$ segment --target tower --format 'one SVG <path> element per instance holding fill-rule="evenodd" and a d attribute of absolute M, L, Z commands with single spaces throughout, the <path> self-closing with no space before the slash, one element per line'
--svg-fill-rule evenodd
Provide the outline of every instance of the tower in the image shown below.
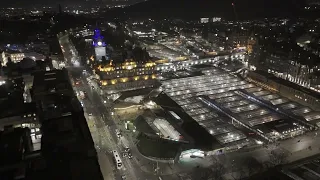
<path fill-rule="evenodd" d="M 102 37 L 100 30 L 96 29 L 94 31 L 93 41 L 93 45 L 95 49 L 95 56 L 96 60 L 101 61 L 103 56 L 107 57 L 106 56 L 106 44 L 103 39 L 103 35 Z"/>

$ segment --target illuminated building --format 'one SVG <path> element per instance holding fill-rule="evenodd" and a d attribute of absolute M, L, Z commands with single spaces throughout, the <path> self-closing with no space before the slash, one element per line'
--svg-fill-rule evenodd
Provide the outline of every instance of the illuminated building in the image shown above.
<path fill-rule="evenodd" d="M 4 52 L 2 53 L 1 54 L 1 65 L 4 66 L 7 64 L 8 60 L 9 56 L 14 64 L 15 63 L 20 62 L 24 57 L 25 59 L 25 55 L 24 53 L 16 52 L 12 53 Z"/>
<path fill-rule="evenodd" d="M 8 61 L 8 58 L 11 58 L 11 61 L 14 63 L 18 63 L 24 59 L 25 58 L 29 58 L 35 61 L 38 60 L 44 60 L 45 58 L 45 56 L 41 54 L 33 52 L 24 53 L 22 52 L 17 52 L 5 51 L 0 54 L 1 65 L 5 67 Z"/>
<path fill-rule="evenodd" d="M 97 66 L 95 73 L 99 76 L 100 81 L 100 85 L 105 86 L 114 85 L 122 83 L 141 81 L 151 80 L 156 78 L 156 74 L 155 63 L 151 61 L 145 62 L 137 62 L 132 59 L 128 59 L 123 62 L 119 63 L 113 63 L 113 60 L 109 61 L 109 64 L 101 65 Z"/>
<path fill-rule="evenodd" d="M 209 22 L 209 18 L 201 18 L 200 21 L 202 23 L 208 23 Z"/>
<path fill-rule="evenodd" d="M 101 60 L 103 56 L 106 57 L 106 44 L 103 39 L 104 39 L 102 35 L 101 34 L 100 30 L 96 29 L 94 31 L 93 41 L 93 45 L 95 49 L 95 56 L 96 60 L 101 61 Z"/>
<path fill-rule="evenodd" d="M 212 20 L 212 22 L 221 22 L 222 18 L 220 17 L 213 17 Z"/>

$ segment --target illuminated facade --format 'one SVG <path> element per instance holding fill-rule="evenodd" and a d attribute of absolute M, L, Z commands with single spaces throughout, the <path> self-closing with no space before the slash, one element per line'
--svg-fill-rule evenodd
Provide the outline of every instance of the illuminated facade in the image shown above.
<path fill-rule="evenodd" d="M 101 60 L 103 56 L 106 57 L 106 44 L 103 39 L 105 38 L 101 35 L 101 34 L 100 30 L 96 29 L 94 31 L 93 41 L 93 45 L 95 49 L 95 56 L 96 60 L 101 61 Z"/>
<path fill-rule="evenodd" d="M 8 60 L 9 56 L 10 57 L 13 63 L 21 62 L 20 61 L 24 58 L 26 57 L 24 53 L 7 53 L 3 52 L 2 54 L 1 52 L 1 65 L 4 66 L 7 64 Z"/>
<path fill-rule="evenodd" d="M 121 83 L 151 80 L 156 78 L 156 72 L 155 63 L 151 61 L 147 62 L 136 62 L 131 59 L 127 59 L 122 63 L 113 63 L 113 61 L 110 61 L 110 63 L 106 65 L 99 65 L 96 69 L 96 74 L 99 76 L 100 80 L 100 85 L 105 86 L 109 85 L 113 85 Z"/>

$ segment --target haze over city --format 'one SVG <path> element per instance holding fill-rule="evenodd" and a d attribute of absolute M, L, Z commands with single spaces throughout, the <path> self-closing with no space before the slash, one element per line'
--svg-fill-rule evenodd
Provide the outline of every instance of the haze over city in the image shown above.
<path fill-rule="evenodd" d="M 0 180 L 22 179 L 71 180 L 283 180 L 320 180 L 320 136 L 320 0 L 217 0 L 213 1 L 205 0 L 78 0 L 66 1 L 12 0 L 0 1 Z"/>

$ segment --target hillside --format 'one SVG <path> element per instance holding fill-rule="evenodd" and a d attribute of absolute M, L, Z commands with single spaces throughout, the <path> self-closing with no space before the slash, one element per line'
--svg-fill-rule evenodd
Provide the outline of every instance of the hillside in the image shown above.
<path fill-rule="evenodd" d="M 167 17 L 188 18 L 211 17 L 213 16 L 224 17 L 224 18 L 234 20 L 235 18 L 232 5 L 233 0 L 151 0 L 140 3 L 121 9 L 112 10 L 110 13 L 117 16 L 124 17 L 145 17 L 162 18 Z M 236 9 L 239 19 L 251 19 L 269 17 L 282 17 L 295 16 L 299 11 L 305 4 L 305 0 L 237 0 L 236 5 Z"/>

